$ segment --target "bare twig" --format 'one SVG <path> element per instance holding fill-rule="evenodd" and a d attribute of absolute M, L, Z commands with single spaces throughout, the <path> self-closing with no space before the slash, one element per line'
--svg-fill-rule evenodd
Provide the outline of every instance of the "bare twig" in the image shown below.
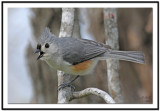
<path fill-rule="evenodd" d="M 59 37 L 71 37 L 72 35 L 73 26 L 74 22 L 74 9 L 72 8 L 62 8 L 62 17 L 61 26 L 60 30 Z M 71 88 L 69 87 L 68 87 L 61 89 L 58 93 L 58 103 L 68 103 L 71 96 Z M 64 72 L 60 71 L 59 70 L 57 74 L 58 76 L 58 85 L 60 85 L 60 84 L 68 82 L 70 78 L 70 75 L 68 74 L 64 74 Z"/>
<path fill-rule="evenodd" d="M 110 46 L 111 46 L 112 49 L 117 49 L 118 51 L 119 47 L 118 38 L 117 19 L 117 15 L 116 10 L 115 8 L 109 9 L 111 8 L 105 8 L 104 11 L 104 24 L 106 39 L 106 44 Z M 107 66 L 108 82 L 108 87 L 109 93 L 117 103 L 121 103 L 123 102 L 121 92 L 120 82 L 119 75 L 119 62 L 118 60 L 108 59 L 107 62 Z"/>
<path fill-rule="evenodd" d="M 83 97 L 87 96 L 91 94 L 98 96 L 105 100 L 106 103 L 115 103 L 115 102 L 109 94 L 104 91 L 101 90 L 96 88 L 87 88 L 83 90 L 78 92 L 73 92 L 73 94 L 71 100 L 74 99 L 82 98 Z"/>

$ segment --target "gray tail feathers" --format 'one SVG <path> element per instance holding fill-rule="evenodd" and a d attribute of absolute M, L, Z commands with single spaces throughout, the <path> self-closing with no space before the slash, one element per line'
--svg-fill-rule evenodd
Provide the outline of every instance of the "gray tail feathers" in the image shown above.
<path fill-rule="evenodd" d="M 102 56 L 101 57 L 109 58 L 121 60 L 129 61 L 138 63 L 143 64 L 145 63 L 144 56 L 145 55 L 141 52 L 137 51 L 121 51 L 113 50 L 109 52 L 107 52 Z"/>

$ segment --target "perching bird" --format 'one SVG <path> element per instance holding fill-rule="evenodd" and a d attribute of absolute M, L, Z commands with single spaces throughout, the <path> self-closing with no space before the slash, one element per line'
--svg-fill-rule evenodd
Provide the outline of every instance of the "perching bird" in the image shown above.
<path fill-rule="evenodd" d="M 50 32 L 49 28 L 45 28 L 44 32 L 42 34 L 39 39 L 35 53 L 39 53 L 39 55 L 37 59 L 45 60 L 48 64 L 51 67 L 69 74 L 77 75 L 77 76 L 74 80 L 80 76 L 83 75 L 89 74 L 93 69 L 96 65 L 99 60 L 105 60 L 109 58 L 112 59 L 123 60 L 143 64 L 145 63 L 144 59 L 144 55 L 142 52 L 136 51 L 126 51 L 112 50 L 109 46 L 102 43 L 90 40 L 84 39 L 73 38 L 69 37 L 65 37 L 59 38 Z M 71 81 L 66 84 L 60 85 L 65 87 L 69 85 L 73 80 Z"/>

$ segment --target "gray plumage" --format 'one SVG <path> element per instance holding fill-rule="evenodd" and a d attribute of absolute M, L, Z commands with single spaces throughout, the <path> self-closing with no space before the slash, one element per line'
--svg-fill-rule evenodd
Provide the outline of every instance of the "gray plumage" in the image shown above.
<path fill-rule="evenodd" d="M 96 57 L 106 52 L 109 49 L 107 49 L 100 43 L 84 39 L 79 39 L 67 37 L 63 38 L 60 38 L 59 41 L 59 45 L 57 46 L 61 47 L 60 50 L 60 51 L 62 55 L 64 60 L 74 65 L 75 65 L 82 62 Z M 65 45 L 64 43 L 65 41 Z"/>
<path fill-rule="evenodd" d="M 108 46 L 102 43 L 89 40 L 84 39 L 80 39 L 68 37 L 64 37 L 60 38 L 56 37 L 54 34 L 53 35 L 47 27 L 41 36 L 39 40 L 39 44 L 43 45 L 45 43 L 53 44 L 54 42 L 58 48 L 59 53 L 65 61 L 73 65 L 75 65 L 84 61 L 95 58 L 104 59 L 110 58 L 119 60 L 123 60 L 128 61 L 135 62 L 143 64 L 144 62 L 144 55 L 142 52 L 136 51 L 121 51 L 113 50 Z"/>
<path fill-rule="evenodd" d="M 59 41 L 60 45 L 59 46 L 61 50 L 63 57 L 64 60 L 74 65 L 90 59 L 97 57 L 105 59 L 110 58 L 120 60 L 124 60 L 133 62 L 142 63 L 143 65 L 144 61 L 144 56 L 142 52 L 136 51 L 119 51 L 110 49 L 110 47 L 106 45 L 99 42 L 91 41 L 92 40 L 80 39 L 72 38 L 66 37 L 68 38 L 60 38 Z M 65 44 L 64 44 L 60 42 L 65 42 Z"/>
<path fill-rule="evenodd" d="M 56 39 L 54 38 L 58 38 L 53 34 L 51 33 L 49 28 L 47 26 L 44 31 L 41 35 L 38 41 L 38 44 L 44 45 L 42 44 L 47 43 L 51 43 Z"/>

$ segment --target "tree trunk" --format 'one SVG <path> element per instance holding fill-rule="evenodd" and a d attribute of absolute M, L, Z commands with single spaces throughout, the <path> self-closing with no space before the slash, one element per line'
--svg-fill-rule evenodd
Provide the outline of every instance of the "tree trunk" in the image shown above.
<path fill-rule="evenodd" d="M 108 89 L 109 93 L 117 103 L 121 103 L 123 102 L 122 97 L 121 90 L 121 86 L 119 71 L 119 62 L 118 60 L 110 59 L 105 60 L 107 61 L 107 67 L 108 83 Z M 118 50 L 119 48 L 118 34 L 117 21 L 117 13 L 115 8 L 109 9 L 110 8 L 105 8 L 104 11 L 104 25 L 106 37 L 106 44 L 110 46 L 111 46 L 112 49 Z"/>
<path fill-rule="evenodd" d="M 74 22 L 74 10 L 76 9 L 70 8 L 62 8 L 62 18 L 60 32 L 59 37 L 71 37 L 72 35 L 73 28 Z M 71 89 L 72 91 L 71 87 L 64 87 L 66 88 L 62 88 L 59 92 L 58 90 L 58 103 L 68 103 L 72 95 Z M 70 81 L 70 75 L 68 74 L 64 74 L 64 72 L 60 71 L 59 70 L 57 74 L 58 76 L 58 85 L 65 83 L 68 83 L 66 82 Z"/>

